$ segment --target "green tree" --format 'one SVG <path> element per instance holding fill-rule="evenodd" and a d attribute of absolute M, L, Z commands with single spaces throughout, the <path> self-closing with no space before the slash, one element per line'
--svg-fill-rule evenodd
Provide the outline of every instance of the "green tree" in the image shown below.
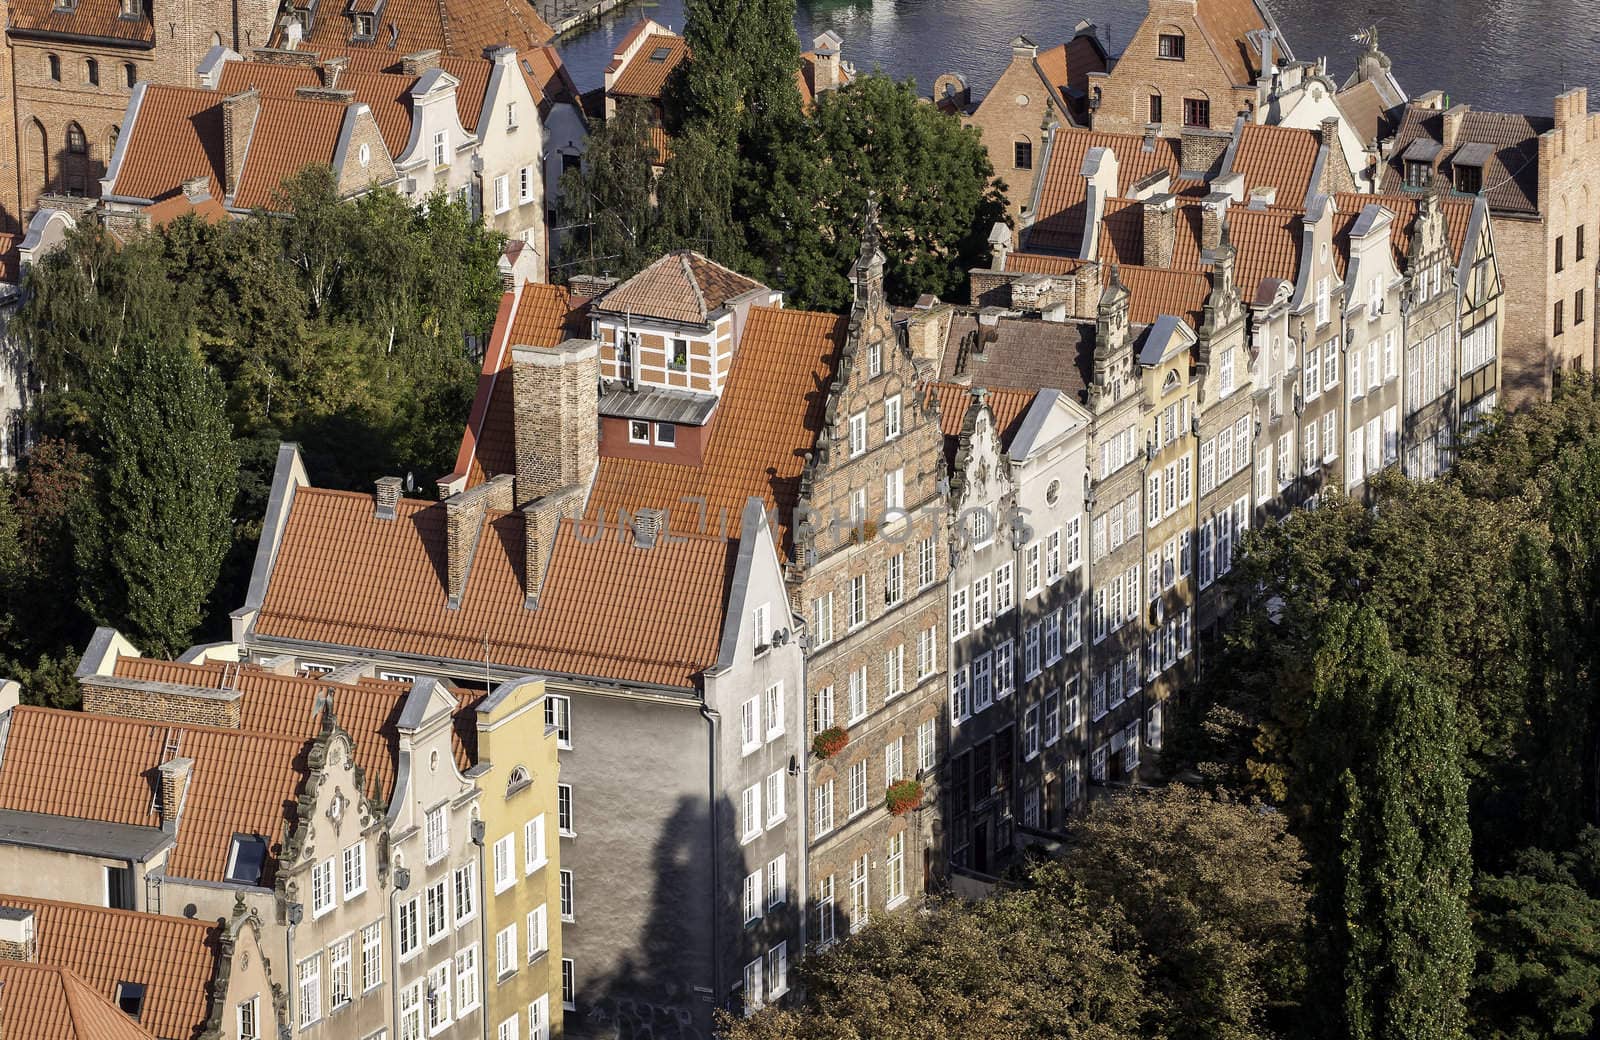
<path fill-rule="evenodd" d="M 801 111 L 796 76 L 800 66 L 800 43 L 795 27 L 795 0 L 687 0 L 684 38 L 690 55 L 675 78 L 668 100 L 674 129 L 698 125 L 711 131 L 723 144 L 736 147 L 779 140 L 800 121 Z"/>
<path fill-rule="evenodd" d="M 563 274 L 607 274 L 626 278 L 639 270 L 650 260 L 649 243 L 655 219 L 653 207 L 654 178 L 653 165 L 661 160 L 653 140 L 659 129 L 647 104 L 633 99 L 620 104 L 615 115 L 590 133 L 582 166 L 562 175 L 554 223 L 563 230 L 560 268 Z"/>
<path fill-rule="evenodd" d="M 1117 905 L 1138 934 L 1150 965 L 1147 978 L 1163 999 L 1163 1031 L 1173 1038 L 1227 1037 L 1242 1040 L 1281 1035 L 1285 1026 L 1299 1020 L 1306 956 L 1304 945 L 1309 891 L 1301 882 L 1308 867 L 1283 815 L 1265 806 L 1234 801 L 1180 785 L 1154 791 L 1118 794 L 1098 804 L 1072 828 L 1065 862 L 1036 871 L 1034 881 L 1054 889 L 1071 877 L 1095 904 Z"/>
<path fill-rule="evenodd" d="M 94 448 L 98 461 L 94 490 L 100 508 L 72 516 L 82 605 L 95 622 L 112 625 L 149 650 L 172 653 L 186 646 L 198 625 L 232 537 L 230 511 L 236 494 L 238 464 L 223 406 L 220 379 L 204 366 L 190 347 L 134 341 L 125 344 L 97 394 Z"/>
<path fill-rule="evenodd" d="M 1165 1034 L 1143 1030 L 1159 1003 L 1143 983 L 1143 957 L 1135 950 L 1136 940 L 1114 909 L 1098 905 L 1068 882 L 1056 887 L 1003 893 L 977 904 L 947 903 L 926 914 L 886 914 L 845 941 L 799 962 L 798 973 L 805 997 L 793 1010 L 765 1010 L 750 1018 L 722 1018 L 721 1033 L 732 1040 L 966 1040 L 973 1037 L 1064 1038 L 1071 1040 L 1117 1040 L 1136 1035 L 1158 1040 Z"/>
<path fill-rule="evenodd" d="M 1600 832 L 1590 827 L 1582 834 L 1577 849 L 1560 856 L 1534 848 L 1518 854 L 1506 875 L 1479 875 L 1473 891 L 1473 921 L 1479 949 L 1471 994 L 1472 1036 L 1481 1040 L 1582 1040 L 1600 1031 L 1600 886 Z"/>
<path fill-rule="evenodd" d="M 869 193 L 876 193 L 886 267 L 886 292 L 894 302 L 909 302 L 925 292 L 951 299 L 965 299 L 966 272 L 987 258 L 987 236 L 995 222 L 1004 220 L 1005 197 L 990 184 L 992 169 L 977 132 L 920 101 L 911 82 L 898 83 L 880 75 L 866 75 L 845 88 L 823 94 L 804 130 L 785 143 L 767 175 L 771 199 L 752 211 L 747 230 L 750 250 L 762 261 L 774 283 L 785 287 L 797 305 L 837 311 L 850 301 L 848 274 L 861 249 L 861 220 Z"/>
<path fill-rule="evenodd" d="M 1321 646 L 1312 665 L 1312 692 L 1297 802 L 1307 807 L 1306 844 L 1314 866 L 1324 1020 L 1330 1035 L 1355 1040 L 1453 1040 L 1464 1035 L 1466 995 L 1474 952 L 1466 907 L 1471 875 L 1471 845 L 1454 701 L 1420 676 L 1394 648 L 1374 608 L 1330 607 Z"/>

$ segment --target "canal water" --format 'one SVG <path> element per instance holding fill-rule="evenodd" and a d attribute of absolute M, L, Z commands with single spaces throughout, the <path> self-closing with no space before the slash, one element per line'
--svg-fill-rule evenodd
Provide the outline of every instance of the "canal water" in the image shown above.
<path fill-rule="evenodd" d="M 1266 0 L 1299 59 L 1328 56 L 1330 72 L 1342 83 L 1361 47 L 1351 39 L 1363 26 L 1375 25 L 1402 85 L 1413 97 L 1435 87 L 1476 108 L 1550 115 L 1552 98 L 1567 87 L 1588 85 L 1593 108 L 1600 108 L 1600 3 L 1588 0 Z M 1142 0 L 799 0 L 796 21 L 803 47 L 829 28 L 844 38 L 844 57 L 860 71 L 878 69 L 900 79 L 911 77 L 926 94 L 936 76 L 949 70 L 965 75 L 976 97 L 986 93 L 1008 60 L 1010 40 L 1021 33 L 1045 48 L 1068 39 L 1079 20 L 1096 21 L 1115 52 L 1125 44 L 1148 8 Z M 636 0 L 560 44 L 565 63 L 583 91 L 598 86 L 616 41 L 644 14 L 680 32 L 684 22 L 684 0 Z"/>

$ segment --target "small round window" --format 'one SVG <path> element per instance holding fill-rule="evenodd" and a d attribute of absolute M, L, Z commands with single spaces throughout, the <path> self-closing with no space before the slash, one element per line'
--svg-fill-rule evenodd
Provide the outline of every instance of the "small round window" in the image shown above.
<path fill-rule="evenodd" d="M 1060 480 L 1054 480 L 1047 486 L 1046 497 L 1047 503 L 1054 506 L 1058 501 L 1060 489 Z"/>
<path fill-rule="evenodd" d="M 367 166 L 370 161 L 371 154 L 369 145 L 364 143 L 359 147 L 358 158 L 360 165 Z"/>
<path fill-rule="evenodd" d="M 1019 93 L 1016 97 L 1016 104 L 1020 107 L 1026 107 L 1029 103 L 1029 96 L 1025 93 Z"/>

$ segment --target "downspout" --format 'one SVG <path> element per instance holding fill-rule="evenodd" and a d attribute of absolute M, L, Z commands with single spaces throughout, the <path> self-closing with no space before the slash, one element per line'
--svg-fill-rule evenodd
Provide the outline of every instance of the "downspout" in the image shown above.
<path fill-rule="evenodd" d="M 808 832 L 810 805 L 808 742 L 803 737 L 808 731 L 809 697 L 808 673 L 809 653 L 809 633 L 806 619 L 791 613 L 791 623 L 798 631 L 799 637 L 796 641 L 799 648 L 801 665 L 800 690 L 800 724 L 797 732 L 802 735 L 801 745 L 796 757 L 799 764 L 799 780 L 796 811 L 799 821 L 799 837 L 797 863 L 797 885 L 796 902 L 799 912 L 799 945 L 796 951 L 797 959 L 802 956 L 807 948 L 809 915 Z"/>
<path fill-rule="evenodd" d="M 286 907 L 287 925 L 285 934 L 287 1011 L 286 1020 L 280 1027 L 280 1036 L 286 1040 L 295 1032 L 295 1005 L 298 981 L 292 950 L 293 935 L 299 919 L 304 913 L 300 903 L 291 903 Z"/>
<path fill-rule="evenodd" d="M 720 771 L 718 759 L 720 732 L 720 714 L 702 703 L 700 711 L 708 726 L 710 754 L 709 759 L 709 821 L 712 856 L 710 873 L 713 989 L 715 1001 L 719 1007 L 725 997 L 720 946 L 721 916 L 719 905 L 721 892 L 721 853 L 719 841 L 719 807 Z"/>
<path fill-rule="evenodd" d="M 471 841 L 476 848 L 476 859 L 478 894 L 478 912 L 480 939 L 479 948 L 482 952 L 478 958 L 477 971 L 479 978 L 479 1013 L 483 1040 L 488 1040 L 489 1030 L 487 959 L 487 904 L 484 867 L 485 825 L 483 819 L 474 819 L 470 826 Z"/>
<path fill-rule="evenodd" d="M 389 920 L 393 923 L 389 929 L 392 954 L 392 976 L 390 986 L 391 991 L 392 1019 L 396 1035 L 400 1034 L 402 1026 L 400 1015 L 400 980 L 399 919 L 397 913 L 397 899 L 401 891 L 405 890 L 409 884 L 409 871 L 402 867 L 394 869 L 394 884 L 390 892 Z"/>

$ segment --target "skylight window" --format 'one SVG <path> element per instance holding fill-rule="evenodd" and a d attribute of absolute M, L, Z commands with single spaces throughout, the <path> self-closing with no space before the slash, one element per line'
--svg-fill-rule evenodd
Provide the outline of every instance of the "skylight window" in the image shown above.
<path fill-rule="evenodd" d="M 141 1015 L 146 992 L 146 984 L 119 980 L 116 991 L 116 1001 L 119 1009 L 137 1021 Z"/>
<path fill-rule="evenodd" d="M 648 60 L 652 62 L 661 63 L 665 62 L 672 52 L 670 46 L 658 46 L 651 53 Z"/>
<path fill-rule="evenodd" d="M 263 872 L 267 849 L 265 838 L 253 835 L 234 835 L 225 876 L 227 881 L 242 884 L 255 885 L 259 884 Z"/>

